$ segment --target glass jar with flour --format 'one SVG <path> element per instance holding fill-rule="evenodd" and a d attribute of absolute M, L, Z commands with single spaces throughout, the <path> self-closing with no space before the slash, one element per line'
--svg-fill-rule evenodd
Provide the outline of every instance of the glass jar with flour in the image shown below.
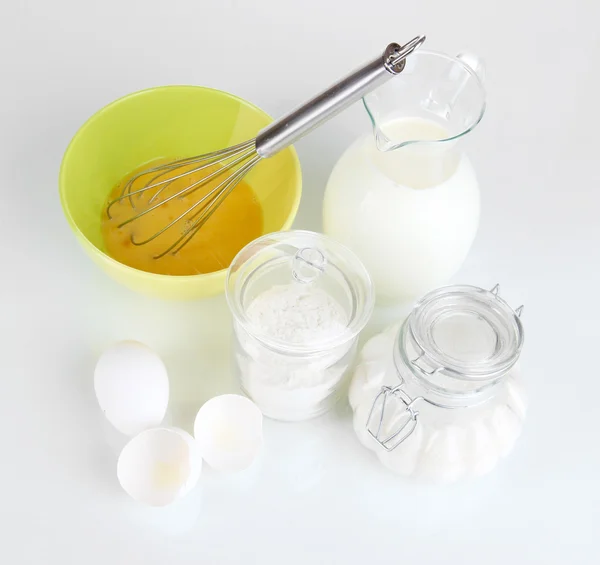
<path fill-rule="evenodd" d="M 405 302 L 445 283 L 459 269 L 472 244 L 479 223 L 479 188 L 474 169 L 463 148 L 463 141 L 482 119 L 485 108 L 485 93 L 482 82 L 483 70 L 481 62 L 474 56 L 461 55 L 454 57 L 419 50 L 407 58 L 404 71 L 362 99 L 374 131 L 350 146 L 336 164 L 329 178 L 324 199 L 323 216 L 324 232 L 354 250 L 370 272 L 379 302 Z"/>
<path fill-rule="evenodd" d="M 246 246 L 231 263 L 226 282 L 226 297 L 234 318 L 234 364 L 243 390 L 260 408 L 266 416 L 280 420 L 292 421 L 308 419 L 326 412 L 338 399 L 341 385 L 355 358 L 358 335 L 370 318 L 375 301 L 369 274 L 356 256 L 344 246 L 320 234 L 303 231 L 292 231 L 265 235 Z"/>
<path fill-rule="evenodd" d="M 350 388 L 349 399 L 354 412 L 354 429 L 361 443 L 374 452 L 385 466 L 398 474 L 442 482 L 451 482 L 465 477 L 481 475 L 491 471 L 502 457 L 509 453 L 520 433 L 526 409 L 526 402 L 517 363 L 523 344 L 523 329 L 520 317 L 522 307 L 514 311 L 498 294 L 498 286 L 491 291 L 471 286 L 450 286 L 431 292 L 418 303 L 405 321 L 372 338 L 362 349 Z"/>

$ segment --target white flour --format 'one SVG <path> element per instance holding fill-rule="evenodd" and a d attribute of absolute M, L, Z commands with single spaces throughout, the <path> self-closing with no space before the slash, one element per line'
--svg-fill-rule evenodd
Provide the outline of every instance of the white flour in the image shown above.
<path fill-rule="evenodd" d="M 277 286 L 261 294 L 251 302 L 246 314 L 249 320 L 268 336 L 292 344 L 317 344 L 321 341 L 333 339 L 342 332 L 347 322 L 347 316 L 341 306 L 326 292 L 318 288 L 313 288 L 305 284 L 295 283 L 294 284 Z"/>
<path fill-rule="evenodd" d="M 298 283 L 273 287 L 256 297 L 248 307 L 246 314 L 252 326 L 263 335 L 291 345 L 305 345 L 315 349 L 314 353 L 293 355 L 268 348 L 237 324 L 234 329 L 240 346 L 235 354 L 243 388 L 268 417 L 285 420 L 301 420 L 315 416 L 326 411 L 335 400 L 335 393 L 354 356 L 356 339 L 323 351 L 323 343 L 331 340 L 343 333 L 349 317 L 340 304 L 322 289 Z"/>

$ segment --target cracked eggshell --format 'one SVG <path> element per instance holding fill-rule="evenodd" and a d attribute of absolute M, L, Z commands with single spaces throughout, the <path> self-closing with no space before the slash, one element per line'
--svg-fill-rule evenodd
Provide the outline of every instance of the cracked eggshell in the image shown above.
<path fill-rule="evenodd" d="M 243 471 L 251 466 L 261 449 L 263 441 L 263 415 L 259 408 L 249 399 L 241 395 L 227 394 L 214 397 L 207 401 L 200 409 L 196 417 L 194 425 L 194 434 L 202 456 L 206 463 L 216 470 L 231 472 Z"/>
<path fill-rule="evenodd" d="M 154 428 L 142 432 L 130 440 L 120 454 L 117 465 L 117 477 L 123 489 L 136 501 L 152 506 L 165 506 L 184 496 L 197 484 L 202 468 L 202 459 L 197 445 L 192 436 L 182 430 L 175 428 Z"/>

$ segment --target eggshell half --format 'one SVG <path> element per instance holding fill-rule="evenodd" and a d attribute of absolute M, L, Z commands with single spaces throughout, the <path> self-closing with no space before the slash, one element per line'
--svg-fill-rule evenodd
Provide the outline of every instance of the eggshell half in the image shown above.
<path fill-rule="evenodd" d="M 165 506 L 184 496 L 197 484 L 202 468 L 202 458 L 193 437 L 186 432 L 176 428 L 156 428 L 144 431 L 132 438 L 122 451 L 118 459 L 117 470 L 118 479 L 123 489 L 136 501 L 153 506 Z"/>
<path fill-rule="evenodd" d="M 206 402 L 200 409 L 196 417 L 194 427 L 194 434 L 203 458 L 211 467 L 221 471 L 234 472 L 246 469 L 252 465 L 262 446 L 263 440 L 262 430 L 263 422 L 263 416 L 259 408 L 250 400 L 243 396 L 230 394 L 215 397 Z"/>

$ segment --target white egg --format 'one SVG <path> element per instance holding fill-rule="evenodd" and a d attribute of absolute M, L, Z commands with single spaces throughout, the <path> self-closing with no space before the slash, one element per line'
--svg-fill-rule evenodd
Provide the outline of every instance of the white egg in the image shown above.
<path fill-rule="evenodd" d="M 123 449 L 118 459 L 117 470 L 118 479 L 123 489 L 136 501 L 153 506 L 165 506 L 184 496 L 197 484 L 202 468 L 202 460 L 196 442 L 187 432 L 174 428 L 154 428 L 142 432 L 131 439 Z"/>
<path fill-rule="evenodd" d="M 130 436 L 137 434 L 146 429 L 160 425 L 166 413 L 169 397 L 169 385 L 167 372 L 164 364 L 158 355 L 142 343 L 131 341 L 123 341 L 112 346 L 103 353 L 97 362 L 94 375 L 94 384 L 96 396 L 101 409 L 110 423 L 119 431 Z"/>
<path fill-rule="evenodd" d="M 263 438 L 262 434 L 263 416 L 259 408 L 250 400 L 243 396 L 230 394 L 215 397 L 206 402 L 200 409 L 196 417 L 194 425 L 194 434 L 203 458 L 210 466 L 218 470 L 232 472 L 240 471 L 249 468 L 256 458 L 262 446 Z"/>

